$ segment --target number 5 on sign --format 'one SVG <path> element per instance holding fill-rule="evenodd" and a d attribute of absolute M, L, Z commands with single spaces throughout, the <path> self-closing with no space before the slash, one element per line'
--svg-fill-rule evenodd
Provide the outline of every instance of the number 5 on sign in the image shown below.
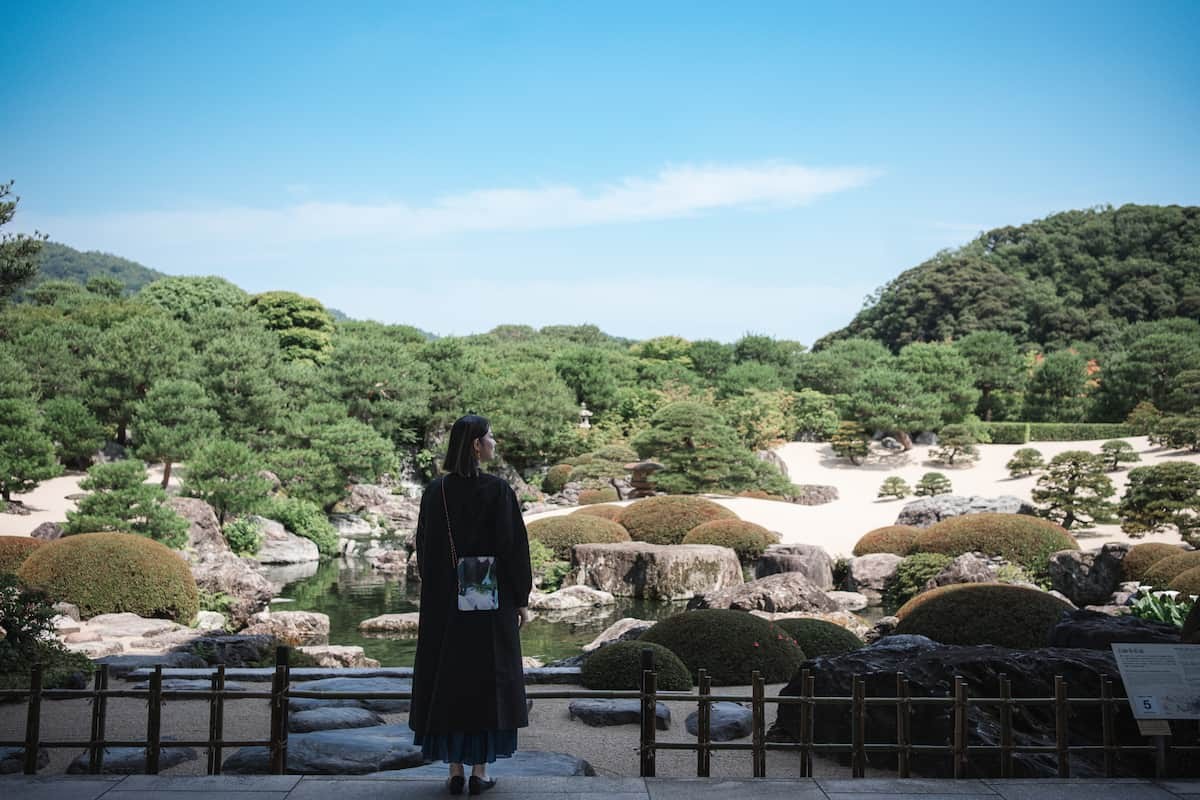
<path fill-rule="evenodd" d="M 1160 708 L 1155 696 L 1149 695 L 1139 695 L 1134 699 L 1138 707 L 1144 714 L 1156 714 L 1160 712 Z"/>

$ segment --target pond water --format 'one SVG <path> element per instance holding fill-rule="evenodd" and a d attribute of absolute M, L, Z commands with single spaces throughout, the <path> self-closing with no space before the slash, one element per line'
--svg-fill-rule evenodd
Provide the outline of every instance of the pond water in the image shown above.
<path fill-rule="evenodd" d="M 363 620 L 383 614 L 410 612 L 418 610 L 419 584 L 406 585 L 403 581 L 373 569 L 365 561 L 335 559 L 318 565 L 316 573 L 287 583 L 278 598 L 289 602 L 272 602 L 272 610 L 314 611 L 328 615 L 330 620 L 329 644 L 362 646 L 367 656 L 378 660 L 384 666 L 412 666 L 415 655 L 416 637 L 394 638 L 368 637 L 359 632 L 358 625 Z M 583 646 L 614 622 L 623 617 L 658 619 L 686 610 L 686 603 L 655 602 L 618 598 L 615 606 L 603 609 L 588 610 L 582 615 L 542 614 L 521 630 L 522 653 L 547 662 L 578 654 Z M 286 572 L 272 575 L 273 580 L 287 579 Z"/>

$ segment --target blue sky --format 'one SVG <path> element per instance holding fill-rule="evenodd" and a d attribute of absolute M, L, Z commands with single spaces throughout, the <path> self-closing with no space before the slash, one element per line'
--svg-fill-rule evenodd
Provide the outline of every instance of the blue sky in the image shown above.
<path fill-rule="evenodd" d="M 730 341 L 748 331 L 810 342 L 849 321 L 870 291 L 944 247 L 958 246 L 985 229 L 1097 204 L 1200 202 L 1200 3 L 572 3 L 246 3 L 11 3 L 0 12 L 0 109 L 0 179 L 14 179 L 22 200 L 14 229 L 39 229 L 72 247 L 110 251 L 171 274 L 219 274 L 252 291 L 283 288 L 311 295 L 356 317 L 407 323 L 445 335 L 484 331 L 500 323 L 591 324 L 634 339 L 669 333 Z"/>

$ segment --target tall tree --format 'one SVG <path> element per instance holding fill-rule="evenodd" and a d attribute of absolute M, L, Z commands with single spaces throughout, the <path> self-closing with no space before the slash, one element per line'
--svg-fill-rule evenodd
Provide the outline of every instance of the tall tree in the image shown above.
<path fill-rule="evenodd" d="M 167 495 L 160 487 L 145 482 L 147 477 L 145 466 L 140 460 L 128 460 L 96 465 L 90 469 L 86 478 L 80 482 L 80 487 L 91 493 L 79 501 L 77 511 L 67 512 L 67 522 L 63 532 L 70 534 L 113 531 L 133 533 L 146 536 L 173 548 L 182 548 L 187 542 L 188 522 L 166 503 Z"/>
<path fill-rule="evenodd" d="M 1053 457 L 1038 480 L 1032 495 L 1034 502 L 1040 505 L 1039 513 L 1069 529 L 1076 524 L 1083 528 L 1091 527 L 1095 522 L 1107 522 L 1113 519 L 1116 505 L 1108 500 L 1116 493 L 1112 483 L 1105 473 L 1105 464 L 1099 456 L 1083 450 L 1073 450 L 1060 453 Z"/>
<path fill-rule="evenodd" d="M 1169 461 L 1150 466 L 1130 469 L 1128 483 L 1118 509 L 1122 520 L 1122 530 L 1134 537 L 1173 527 L 1177 529 L 1184 541 L 1194 546 L 1200 546 L 1200 465 L 1182 461 Z"/>
<path fill-rule="evenodd" d="M 35 276 L 38 270 L 37 258 L 43 243 L 47 237 L 37 233 L 33 235 L 2 233 L 0 237 L 0 303 L 4 302 L 22 286 Z M 15 215 L 19 198 L 11 193 L 13 182 L 0 183 L 0 228 L 10 223 Z"/>
<path fill-rule="evenodd" d="M 190 380 L 164 380 L 153 385 L 135 408 L 133 423 L 137 455 L 145 461 L 163 463 L 162 489 L 168 488 L 173 463 L 186 460 L 207 440 L 218 434 L 221 422 L 202 386 Z"/>
<path fill-rule="evenodd" d="M 887 432 L 895 436 L 906 451 L 912 447 L 911 432 L 931 429 L 937 426 L 942 416 L 942 410 L 936 397 L 923 393 L 917 379 L 897 369 L 886 367 L 875 367 L 865 371 L 860 377 L 848 398 L 847 405 L 851 416 L 867 428 Z"/>
<path fill-rule="evenodd" d="M 228 515 L 250 513 L 261 509 L 267 501 L 272 484 L 260 474 L 264 466 L 259 457 L 242 443 L 225 440 L 213 440 L 202 446 L 188 463 L 184 475 L 183 494 L 207 501 L 215 510 L 222 525 Z"/>
<path fill-rule="evenodd" d="M 960 423 L 973 412 L 980 397 L 980 391 L 975 387 L 971 363 L 951 345 L 939 343 L 913 343 L 902 348 L 898 354 L 897 367 L 916 379 L 922 393 L 936 398 L 939 409 L 942 424 Z"/>
<path fill-rule="evenodd" d="M 269 329 L 279 334 L 282 351 L 285 358 L 290 360 L 303 359 L 318 363 L 326 363 L 330 354 L 335 326 L 333 318 L 319 301 L 288 291 L 272 291 L 254 295 L 250 301 L 250 307 L 260 315 Z"/>
<path fill-rule="evenodd" d="M 1065 350 L 1048 353 L 1034 372 L 1028 387 L 1025 400 L 1025 417 L 1031 421 L 1060 422 L 1079 422 L 1085 419 L 1087 407 L 1087 362 L 1081 355 Z"/>
<path fill-rule="evenodd" d="M 954 347 L 970 363 L 975 387 L 980 391 L 976 414 L 986 421 L 992 421 L 1000 404 L 997 397 L 997 393 L 1018 392 L 1025 386 L 1025 364 L 1017 343 L 1013 336 L 1002 331 L 976 331 L 958 340 Z"/>
<path fill-rule="evenodd" d="M 9 502 L 13 493 L 26 493 L 33 490 L 42 481 L 60 474 L 61 470 L 55 457 L 54 443 L 42 428 L 41 417 L 32 398 L 0 398 L 0 501 Z"/>

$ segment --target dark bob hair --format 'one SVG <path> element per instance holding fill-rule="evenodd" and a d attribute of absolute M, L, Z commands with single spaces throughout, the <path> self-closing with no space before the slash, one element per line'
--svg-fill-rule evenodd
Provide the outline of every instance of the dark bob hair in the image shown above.
<path fill-rule="evenodd" d="M 490 428 L 490 421 L 481 415 L 468 414 L 455 421 L 451 427 L 446 455 L 442 467 L 445 472 L 458 474 L 464 476 L 473 476 L 479 473 L 479 463 L 472 445 L 476 440 L 485 437 Z"/>

